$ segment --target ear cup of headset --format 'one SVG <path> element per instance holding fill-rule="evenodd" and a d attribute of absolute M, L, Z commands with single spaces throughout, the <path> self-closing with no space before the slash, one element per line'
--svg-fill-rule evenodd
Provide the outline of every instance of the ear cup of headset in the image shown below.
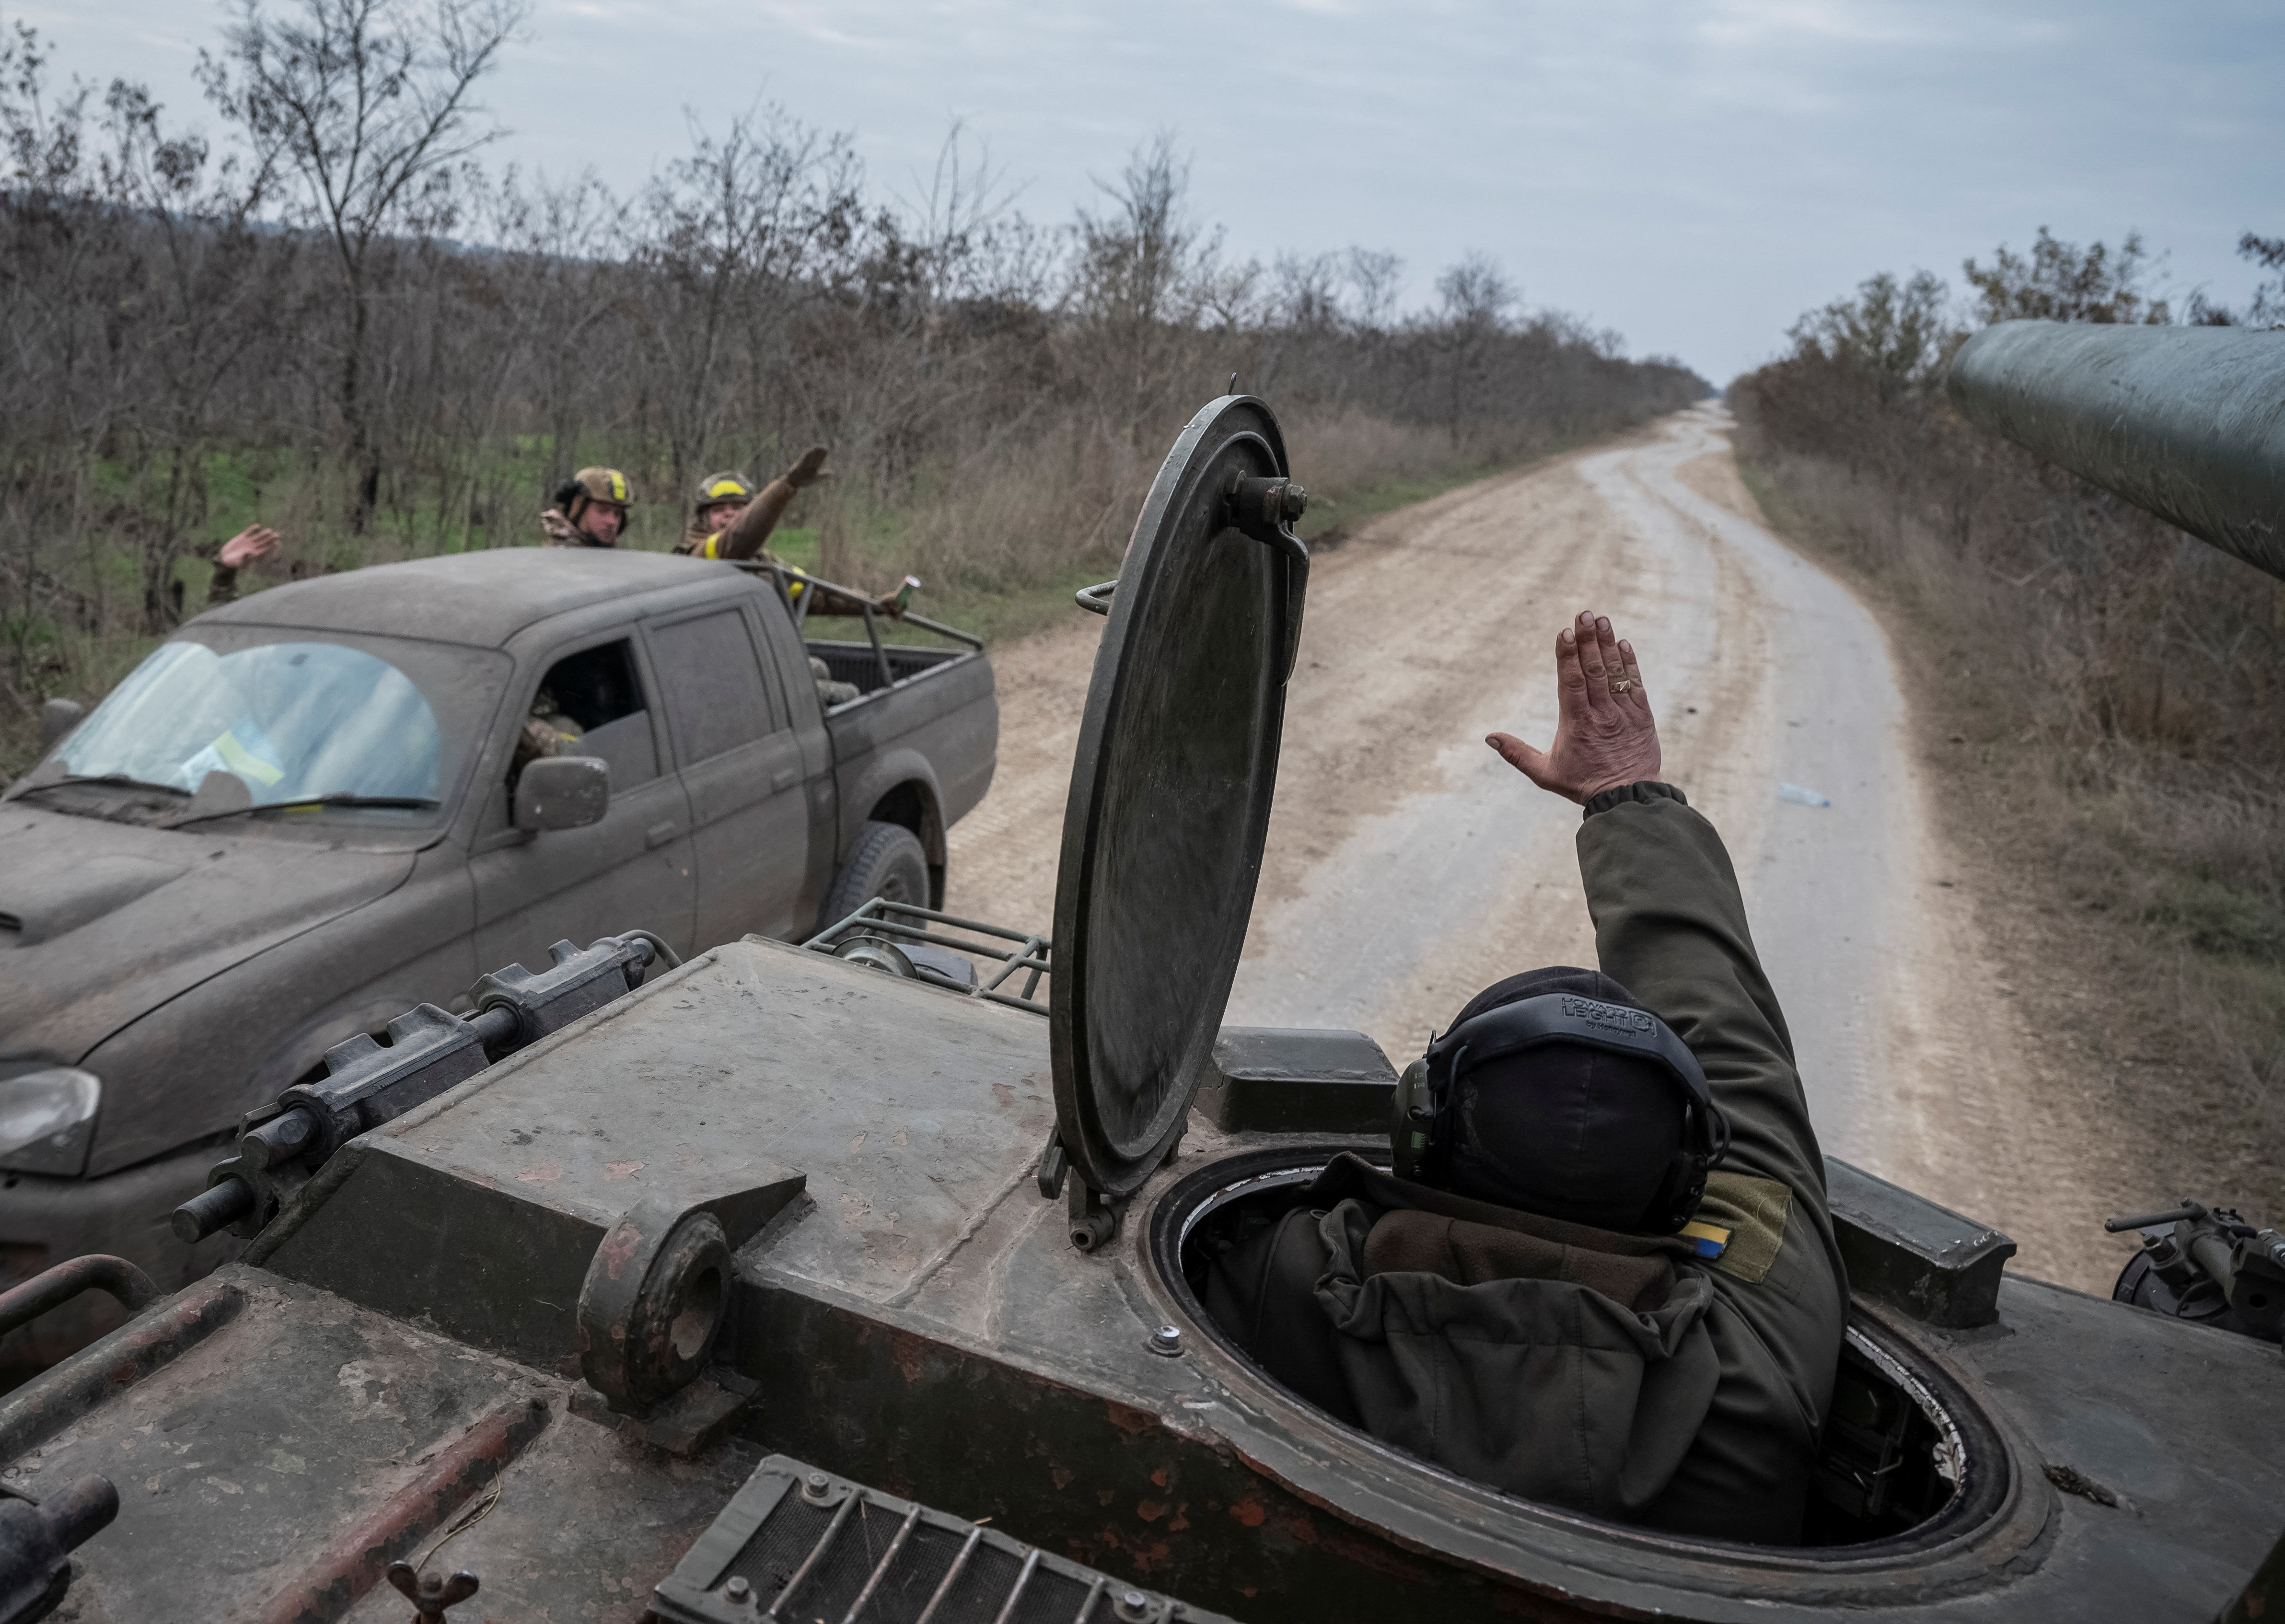
<path fill-rule="evenodd" d="M 1645 1232 L 1669 1234 L 1678 1231 L 1695 1212 L 1701 1199 L 1709 1164 L 1704 1126 L 1693 1104 L 1685 1125 L 1683 1142 L 1677 1149 L 1661 1189 L 1645 1209 L 1643 1226 Z"/>
<path fill-rule="evenodd" d="M 1434 1110 L 1428 1087 L 1428 1062 L 1425 1055 L 1413 1061 L 1402 1074 L 1393 1094 L 1390 1132 L 1393 1172 L 1398 1178 L 1417 1181 L 1425 1165 L 1433 1123 Z"/>
<path fill-rule="evenodd" d="M 1645 1213 L 1645 1232 L 1671 1234 L 1679 1231 L 1695 1213 L 1701 1201 L 1709 1172 L 1726 1157 L 1730 1138 L 1727 1118 L 1716 1104 L 1702 1110 L 1693 1102 L 1687 1113 L 1683 1143 L 1675 1156 L 1665 1183 Z"/>
<path fill-rule="evenodd" d="M 559 508 L 566 510 L 567 514 L 571 505 L 587 494 L 585 486 L 576 479 L 564 482 L 554 492 L 553 504 Z"/>

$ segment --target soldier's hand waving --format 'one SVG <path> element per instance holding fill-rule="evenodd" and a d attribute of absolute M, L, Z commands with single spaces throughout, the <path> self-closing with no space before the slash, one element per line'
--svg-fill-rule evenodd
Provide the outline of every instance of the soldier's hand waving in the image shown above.
<path fill-rule="evenodd" d="M 1537 786 L 1582 804 L 1604 790 L 1659 778 L 1662 758 L 1654 720 L 1630 643 L 1618 639 L 1609 619 L 1584 611 L 1558 635 L 1556 653 L 1559 720 L 1552 744 L 1543 752 L 1509 734 L 1492 734 L 1486 742 Z"/>
<path fill-rule="evenodd" d="M 267 555 L 275 550 L 280 540 L 279 532 L 257 524 L 249 526 L 224 544 L 216 554 L 216 562 L 224 568 L 237 569 Z"/>
<path fill-rule="evenodd" d="M 789 486 L 797 490 L 832 477 L 822 467 L 828 453 L 826 447 L 813 446 L 806 451 L 794 467 L 784 475 L 783 478 Z"/>

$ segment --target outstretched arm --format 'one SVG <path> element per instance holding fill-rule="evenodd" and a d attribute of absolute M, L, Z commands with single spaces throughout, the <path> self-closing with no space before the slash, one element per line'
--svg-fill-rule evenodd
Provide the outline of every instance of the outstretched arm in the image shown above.
<path fill-rule="evenodd" d="M 279 532 L 257 524 L 248 526 L 219 547 L 209 583 L 207 603 L 209 608 L 234 601 L 238 594 L 239 569 L 274 552 L 280 539 Z"/>
<path fill-rule="evenodd" d="M 1823 1206 L 1823 1168 L 1785 1021 L 1754 947 L 1734 869 L 1714 827 L 1658 777 L 1662 760 L 1655 723 L 1633 648 L 1617 637 L 1608 619 L 1584 613 L 1557 639 L 1559 719 L 1555 738 L 1544 752 L 1510 734 L 1493 734 L 1487 742 L 1539 787 L 1585 805 L 1577 847 L 1601 968 L 1669 1024 L 1693 1051 L 1732 1127 L 1731 1169 L 1778 1180 Z"/>
<path fill-rule="evenodd" d="M 718 552 L 711 555 L 729 560 L 750 560 L 758 555 L 797 491 L 831 476 L 821 467 L 828 451 L 822 446 L 810 447 L 794 467 L 766 486 L 721 536 Z"/>

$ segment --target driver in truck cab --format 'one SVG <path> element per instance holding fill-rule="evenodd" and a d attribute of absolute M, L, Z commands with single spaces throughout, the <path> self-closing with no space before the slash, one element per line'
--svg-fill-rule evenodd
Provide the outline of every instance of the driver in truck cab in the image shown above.
<path fill-rule="evenodd" d="M 1335 1158 L 1293 1209 L 1230 1246 L 1211 1267 L 1206 1306 L 1253 1360 L 1302 1398 L 1386 1442 L 1507 1493 L 1678 1534 L 1768 1544 L 1799 1543 L 1812 1466 L 1842 1346 L 1848 1288 L 1826 1204 L 1823 1165 L 1784 1018 L 1756 955 L 1733 867 L 1713 826 L 1663 781 L 1656 727 L 1633 651 L 1603 618 L 1583 614 L 1558 637 L 1559 729 L 1546 752 L 1502 733 L 1487 742 L 1535 785 L 1583 805 L 1577 844 L 1600 969 L 1546 968 L 1503 979 L 1472 998 L 1400 1082 L 1392 1128 L 1393 1173 L 1350 1154 Z"/>

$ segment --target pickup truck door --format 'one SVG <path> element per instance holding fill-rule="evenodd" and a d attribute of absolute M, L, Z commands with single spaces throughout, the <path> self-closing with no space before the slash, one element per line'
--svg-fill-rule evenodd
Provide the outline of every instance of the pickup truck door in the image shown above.
<path fill-rule="evenodd" d="M 765 665 L 758 611 L 771 607 L 752 600 L 646 622 L 644 630 L 689 804 L 697 880 L 695 942 L 702 949 L 750 933 L 790 939 L 811 923 L 796 916 L 808 862 L 808 821 L 802 757 L 779 680 Z"/>
<path fill-rule="evenodd" d="M 506 777 L 494 786 L 470 862 L 476 906 L 476 959 L 485 971 L 517 961 L 538 970 L 547 964 L 546 947 L 562 938 L 583 945 L 601 936 L 638 927 L 656 931 L 684 953 L 690 950 L 696 883 L 687 800 L 671 763 L 652 683 L 632 630 L 624 628 L 557 650 L 545 671 L 523 693 L 511 726 L 520 729 L 538 690 L 547 689 L 559 713 L 571 717 L 585 735 L 571 750 L 602 757 L 611 765 L 610 796 L 605 818 L 588 828 L 525 834 L 513 828 Z"/>
<path fill-rule="evenodd" d="M 807 818 L 807 873 L 795 911 L 797 923 L 830 924 L 816 918 L 836 874 L 839 857 L 839 804 L 835 744 L 827 729 L 803 632 L 780 602 L 766 598 L 761 605 L 766 667 L 775 676 L 786 696 L 802 758 Z"/>

